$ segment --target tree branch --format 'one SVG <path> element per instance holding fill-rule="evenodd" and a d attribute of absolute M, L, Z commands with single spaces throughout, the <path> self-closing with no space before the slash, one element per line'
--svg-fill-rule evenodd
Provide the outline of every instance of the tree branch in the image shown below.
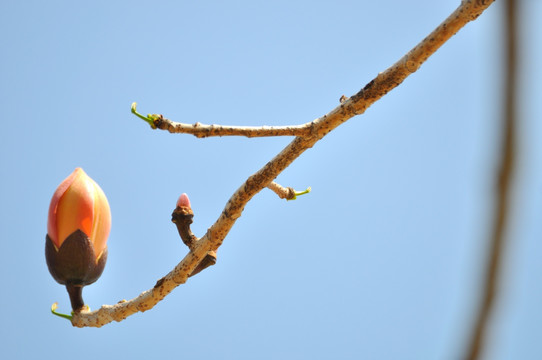
<path fill-rule="evenodd" d="M 165 118 L 160 114 L 150 114 L 146 116 L 139 114 L 136 109 L 137 103 L 132 103 L 132 113 L 145 121 L 150 125 L 152 129 L 157 129 L 166 130 L 172 133 L 177 133 L 190 134 L 200 138 L 216 136 L 232 136 L 259 137 L 294 136 L 307 136 L 312 132 L 313 121 L 302 125 L 274 126 L 246 126 L 224 125 L 208 125 L 197 122 L 193 124 L 178 123 Z"/>
<path fill-rule="evenodd" d="M 151 289 L 144 292 L 130 301 L 122 301 L 115 305 L 105 305 L 93 312 L 76 312 L 72 319 L 72 325 L 79 327 L 89 326 L 100 327 L 112 321 L 120 321 L 139 311 L 143 312 L 153 307 L 178 285 L 185 283 L 189 275 L 205 257 L 208 252 L 217 250 L 238 218 L 240 217 L 245 206 L 259 191 L 266 187 L 299 156 L 335 128 L 354 116 L 361 114 L 371 105 L 395 87 L 402 83 L 404 79 L 417 70 L 422 63 L 453 35 L 466 24 L 476 19 L 494 0 L 463 0 L 458 8 L 426 38 L 396 63 L 378 76 L 357 93 L 343 102 L 329 113 L 312 122 L 310 133 L 298 136 L 277 155 L 256 173 L 249 177 L 231 197 L 217 220 L 177 266 Z"/>
<path fill-rule="evenodd" d="M 169 131 L 171 133 L 178 133 L 191 134 L 199 138 L 218 136 L 242 136 L 249 137 L 294 136 L 307 136 L 311 131 L 311 127 L 312 123 L 308 123 L 301 125 L 277 126 L 244 126 L 222 125 L 208 125 L 197 122 L 193 124 L 187 124 L 175 122 L 165 118 L 160 118 L 154 121 L 156 128 Z"/>
<path fill-rule="evenodd" d="M 494 222 L 489 245 L 488 256 L 485 266 L 484 285 L 480 299 L 479 311 L 473 327 L 473 332 L 467 352 L 466 359 L 474 360 L 479 358 L 483 349 L 484 341 L 487 334 L 490 317 L 497 293 L 498 283 L 506 237 L 505 230 L 509 215 L 509 201 L 514 171 L 516 120 L 516 100 L 518 84 L 517 67 L 517 49 L 518 45 L 517 26 L 517 9 L 515 0 L 506 0 L 505 4 L 503 26 L 505 32 L 503 39 L 506 63 L 505 68 L 506 77 L 503 86 L 503 102 L 504 106 L 502 124 L 500 164 L 500 169 L 497 174 L 495 194 L 496 202 L 494 209 Z"/>

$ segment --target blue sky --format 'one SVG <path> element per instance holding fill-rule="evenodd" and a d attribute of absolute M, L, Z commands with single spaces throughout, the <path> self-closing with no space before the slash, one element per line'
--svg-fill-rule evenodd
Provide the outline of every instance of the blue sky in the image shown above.
<path fill-rule="evenodd" d="M 98 329 L 77 329 L 49 312 L 50 305 L 57 300 L 61 311 L 69 311 L 67 292 L 48 275 L 44 250 L 48 204 L 57 185 L 79 165 L 98 182 L 108 196 L 113 216 L 108 263 L 100 281 L 84 289 L 84 300 L 93 308 L 135 297 L 168 272 L 187 252 L 169 218 L 179 194 L 188 192 L 195 212 L 194 232 L 200 236 L 216 220 L 229 197 L 249 175 L 256 171 L 291 140 L 287 138 L 263 139 L 225 138 L 202 139 L 156 131 L 129 113 L 134 100 L 142 113 L 161 113 L 174 121 L 248 125 L 305 124 L 334 108 L 342 94 L 351 95 L 401 57 L 449 15 L 460 1 L 364 2 L 346 1 L 129 2 L 3 1 L 0 5 L 0 45 L 3 50 L 0 71 L 0 98 L 4 126 L 0 133 L 2 246 L 0 306 L 4 309 L 0 338 L 2 359 L 30 359 L 35 357 L 94 359 L 98 357 L 221 359 L 456 359 L 461 355 L 475 311 L 489 229 L 501 108 L 501 4 L 494 4 L 478 20 L 468 25 L 400 86 L 359 116 L 338 128 L 304 154 L 276 180 L 283 185 L 303 189 L 311 185 L 313 192 L 292 202 L 280 201 L 271 191 L 263 191 L 250 202 L 218 252 L 218 264 L 188 281 L 150 311 Z M 524 1 L 520 141 L 512 220 L 500 293 L 486 355 L 488 359 L 537 359 L 542 357 L 542 265 L 540 261 L 542 229 L 542 139 L 541 70 L 541 2 Z"/>

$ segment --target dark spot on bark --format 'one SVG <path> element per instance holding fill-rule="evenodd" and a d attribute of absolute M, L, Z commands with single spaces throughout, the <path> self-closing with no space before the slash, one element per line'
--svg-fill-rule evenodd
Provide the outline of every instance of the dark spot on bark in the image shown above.
<path fill-rule="evenodd" d="M 154 287 L 155 289 L 161 286 L 165 280 L 165 278 L 160 278 L 162 279 L 159 279 L 156 283 Z"/>
<path fill-rule="evenodd" d="M 363 89 L 364 91 L 369 89 L 369 88 L 373 86 L 374 82 L 374 80 L 371 80 L 368 84 L 367 83 Z"/>

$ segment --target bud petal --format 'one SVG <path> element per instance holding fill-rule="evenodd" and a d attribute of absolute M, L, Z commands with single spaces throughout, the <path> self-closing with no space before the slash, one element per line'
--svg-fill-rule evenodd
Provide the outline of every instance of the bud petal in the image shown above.
<path fill-rule="evenodd" d="M 80 168 L 76 168 L 73 173 L 69 176 L 59 185 L 52 198 L 49 210 L 48 223 L 48 234 L 56 249 L 58 250 L 66 239 L 77 230 L 79 230 L 89 237 L 92 246 L 97 260 L 106 248 L 106 242 L 110 231 L 111 221 L 111 217 L 109 205 L 106 197 L 101 188 Z"/>
<path fill-rule="evenodd" d="M 111 224 L 111 214 L 109 204 L 104 192 L 99 186 L 99 185 L 89 178 L 93 183 L 95 190 L 94 213 L 92 230 L 90 237 L 92 243 L 93 243 L 95 252 L 98 258 L 100 257 L 107 246 L 107 240 L 110 232 Z"/>

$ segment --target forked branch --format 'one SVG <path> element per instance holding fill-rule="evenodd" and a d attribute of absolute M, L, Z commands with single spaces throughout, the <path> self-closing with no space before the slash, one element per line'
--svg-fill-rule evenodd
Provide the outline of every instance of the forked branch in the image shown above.
<path fill-rule="evenodd" d="M 96 311 L 75 313 L 72 319 L 72 325 L 79 327 L 90 326 L 99 327 L 113 321 L 120 321 L 137 312 L 151 309 L 177 286 L 186 282 L 188 277 L 209 252 L 217 250 L 236 221 L 241 215 L 246 204 L 260 191 L 267 186 L 299 156 L 335 128 L 354 116 L 362 114 L 369 106 L 403 82 L 405 78 L 416 71 L 437 49 L 466 24 L 476 19 L 494 0 L 463 0 L 458 8 L 440 25 L 421 42 L 391 67 L 379 74 L 362 89 L 330 112 L 312 122 L 310 133 L 298 136 L 260 170 L 248 178 L 231 197 L 217 220 L 177 266 L 156 284 L 153 288 L 142 293 L 137 297 L 128 301 L 122 301 L 115 305 L 105 305 Z"/>

